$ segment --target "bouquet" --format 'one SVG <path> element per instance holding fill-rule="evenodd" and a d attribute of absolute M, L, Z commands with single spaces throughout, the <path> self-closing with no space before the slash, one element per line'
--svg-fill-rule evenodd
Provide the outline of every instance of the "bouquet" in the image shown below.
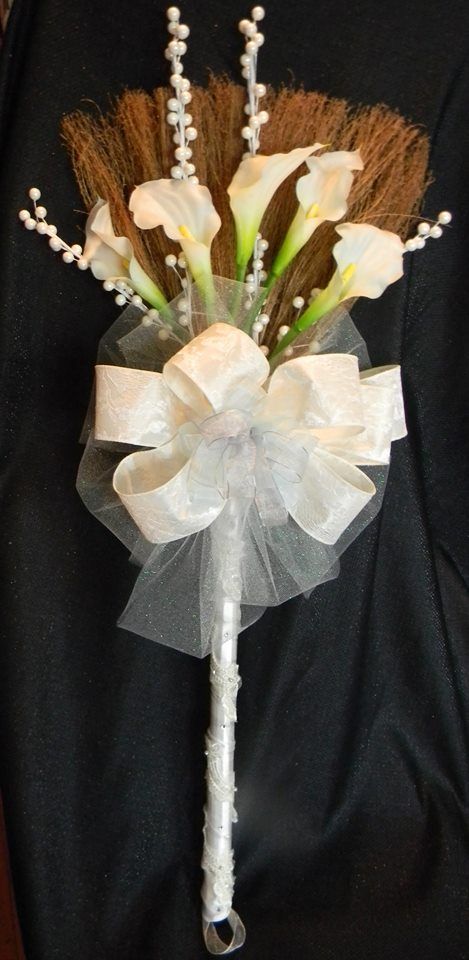
<path fill-rule="evenodd" d="M 246 930 L 233 907 L 234 873 L 232 825 L 235 820 L 234 732 L 238 686 L 237 645 L 240 632 L 270 607 L 310 590 L 339 573 L 338 556 L 374 517 L 382 502 L 392 442 L 406 435 L 399 366 L 371 367 L 366 347 L 347 311 L 358 297 L 377 299 L 404 274 L 404 257 L 440 237 L 451 216 L 446 210 L 408 235 L 426 184 L 427 142 L 420 132 L 384 107 L 353 111 L 345 103 L 302 91 L 271 92 L 256 77 L 264 9 L 258 6 L 238 25 L 245 41 L 241 61 L 245 89 L 212 77 L 207 90 L 192 88 L 182 69 L 190 30 L 174 6 L 168 9 L 170 90 L 124 93 L 110 118 L 91 119 L 80 113 L 65 119 L 64 134 L 89 211 L 84 245 L 66 243 L 48 220 L 38 187 L 28 191 L 34 209 L 19 211 L 25 227 L 45 236 L 64 261 L 94 275 L 124 310 L 99 344 L 95 387 L 83 433 L 85 445 L 77 487 L 87 507 L 126 544 L 141 570 L 119 625 L 199 658 L 210 654 L 212 709 L 206 743 L 207 779 L 203 859 L 203 933 L 210 953 L 225 954 L 243 945 Z M 228 943 L 221 936 L 222 920 L 230 926 Z M 396 233 L 379 222 L 394 217 Z"/>

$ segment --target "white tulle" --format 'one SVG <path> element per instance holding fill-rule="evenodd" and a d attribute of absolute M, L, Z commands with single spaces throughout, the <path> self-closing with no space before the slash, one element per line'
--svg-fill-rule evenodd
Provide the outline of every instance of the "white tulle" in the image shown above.
<path fill-rule="evenodd" d="M 267 360 L 251 339 L 226 321 L 236 284 L 217 280 L 219 320 L 178 351 L 185 333 L 176 331 L 171 342 L 158 340 L 155 329 L 141 324 L 141 314 L 133 307 L 124 312 L 100 345 L 97 379 L 96 425 L 91 410 L 86 429 L 89 438 L 78 476 L 78 489 L 89 509 L 129 547 L 134 561 L 144 566 L 119 624 L 125 628 L 199 657 L 210 652 L 215 620 L 219 569 L 214 548 L 226 511 L 236 501 L 238 529 L 243 542 L 243 560 L 229 599 L 241 604 L 241 629 L 256 620 L 266 606 L 276 605 L 336 575 L 340 554 L 378 511 L 384 490 L 391 441 L 405 433 L 398 367 L 369 370 L 363 342 L 345 311 L 326 321 L 296 348 L 294 358 L 278 367 L 269 381 Z M 203 329 L 203 319 L 196 305 L 193 316 L 195 331 Z"/>

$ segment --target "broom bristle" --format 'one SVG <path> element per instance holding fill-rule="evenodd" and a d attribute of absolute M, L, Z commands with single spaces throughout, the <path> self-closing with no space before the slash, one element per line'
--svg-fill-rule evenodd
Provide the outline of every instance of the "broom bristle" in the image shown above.
<path fill-rule="evenodd" d="M 262 131 L 261 153 L 284 152 L 319 141 L 338 151 L 360 149 L 366 168 L 354 178 L 347 215 L 349 221 L 370 223 L 394 231 L 404 238 L 409 234 L 410 216 L 417 214 L 429 180 L 427 171 L 429 144 L 426 134 L 385 105 L 354 108 L 345 101 L 314 92 L 284 89 L 276 93 L 269 89 L 265 103 L 270 119 Z M 131 190 L 139 183 L 168 176 L 173 154 L 172 130 L 166 122 L 168 89 L 158 87 L 152 96 L 142 91 L 125 91 L 107 116 L 92 117 L 80 111 L 63 119 L 63 135 L 86 208 L 90 209 L 99 196 L 109 201 L 115 233 L 129 237 L 141 266 L 171 298 L 179 293 L 175 276 L 164 264 L 166 253 L 178 251 L 161 230 L 138 231 L 127 205 Z M 215 275 L 234 277 L 235 241 L 227 188 L 242 157 L 244 147 L 240 134 L 246 90 L 224 78 L 211 77 L 207 88 L 192 87 L 191 113 L 199 137 L 192 147 L 200 181 L 208 185 L 223 225 L 212 246 L 212 261 Z M 282 323 L 291 321 L 291 301 L 295 295 L 309 296 L 311 288 L 324 286 L 332 272 L 331 249 L 336 237 L 333 224 L 323 223 L 275 288 L 273 322 L 269 327 L 270 338 Z M 294 187 L 296 173 L 277 191 L 264 218 L 261 232 L 269 241 L 268 259 L 278 248 L 295 211 L 297 202 Z"/>

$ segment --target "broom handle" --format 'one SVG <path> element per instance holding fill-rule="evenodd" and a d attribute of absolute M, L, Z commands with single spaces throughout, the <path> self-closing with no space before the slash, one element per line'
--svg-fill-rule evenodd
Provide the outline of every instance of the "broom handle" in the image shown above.
<path fill-rule="evenodd" d="M 205 874 L 202 889 L 204 938 L 209 952 L 218 955 L 230 953 L 244 944 L 245 932 L 242 922 L 232 907 L 234 883 L 234 863 L 232 845 L 232 823 L 236 821 L 234 764 L 236 701 L 240 681 L 237 660 L 237 642 L 240 625 L 240 606 L 239 597 L 242 550 L 241 512 L 235 500 L 230 500 L 216 522 L 215 547 L 220 573 L 210 664 L 211 698 L 211 718 L 206 740 L 207 768 L 207 796 L 205 810 L 204 843 L 202 866 Z M 227 919 L 232 935 L 230 943 L 226 944 L 220 939 L 215 924 Z"/>

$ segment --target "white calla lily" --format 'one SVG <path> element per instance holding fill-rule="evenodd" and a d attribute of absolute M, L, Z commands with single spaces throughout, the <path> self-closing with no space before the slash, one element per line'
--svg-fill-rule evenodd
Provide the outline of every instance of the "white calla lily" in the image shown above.
<path fill-rule="evenodd" d="M 237 278 L 243 280 L 248 262 L 252 255 L 256 236 L 263 216 L 274 194 L 283 181 L 292 173 L 313 153 L 321 148 L 322 144 L 317 143 L 309 147 L 295 149 L 287 153 L 280 153 L 269 156 L 258 155 L 244 159 L 240 164 L 228 188 L 231 209 L 235 220 L 237 243 Z"/>
<path fill-rule="evenodd" d="M 161 309 L 165 307 L 167 302 L 163 294 L 142 268 L 135 257 L 131 241 L 125 236 L 116 236 L 112 222 L 109 203 L 99 198 L 88 217 L 86 225 L 86 240 L 83 256 L 88 262 L 93 275 L 100 280 L 128 280 L 133 289 L 154 307 Z"/>
<path fill-rule="evenodd" d="M 366 224 L 343 223 L 335 229 L 342 239 L 333 247 L 333 255 L 337 265 L 337 270 L 329 286 L 340 287 L 339 301 L 363 296 L 372 299 L 379 298 L 388 286 L 403 276 L 403 257 L 405 247 L 398 234 Z"/>
<path fill-rule="evenodd" d="M 144 183 L 136 187 L 131 196 L 129 206 L 137 226 L 143 229 L 151 229 L 161 225 L 168 238 L 179 243 L 185 255 L 192 274 L 202 287 L 211 277 L 210 247 L 221 225 L 221 220 L 213 204 L 210 192 L 207 187 L 181 180 L 161 179 Z"/>
<path fill-rule="evenodd" d="M 363 170 L 363 163 L 359 150 L 355 151 L 339 151 L 327 153 L 320 157 L 312 157 L 305 159 L 310 172 L 299 179 L 296 186 L 296 192 L 299 203 L 297 211 L 291 223 L 281 247 L 273 263 L 271 274 L 273 278 L 280 277 L 288 265 L 311 237 L 319 225 L 325 221 L 338 221 L 345 215 L 347 208 L 347 201 L 353 181 L 353 171 Z"/>
<path fill-rule="evenodd" d="M 335 229 L 342 239 L 335 244 L 332 253 L 337 264 L 337 268 L 326 288 L 320 292 L 303 314 L 297 319 L 288 332 L 277 345 L 271 355 L 271 359 L 277 356 L 302 332 L 315 323 L 345 300 L 359 297 L 378 298 L 390 284 L 401 278 L 403 274 L 403 258 L 405 246 L 397 234 L 366 224 L 343 223 Z"/>

